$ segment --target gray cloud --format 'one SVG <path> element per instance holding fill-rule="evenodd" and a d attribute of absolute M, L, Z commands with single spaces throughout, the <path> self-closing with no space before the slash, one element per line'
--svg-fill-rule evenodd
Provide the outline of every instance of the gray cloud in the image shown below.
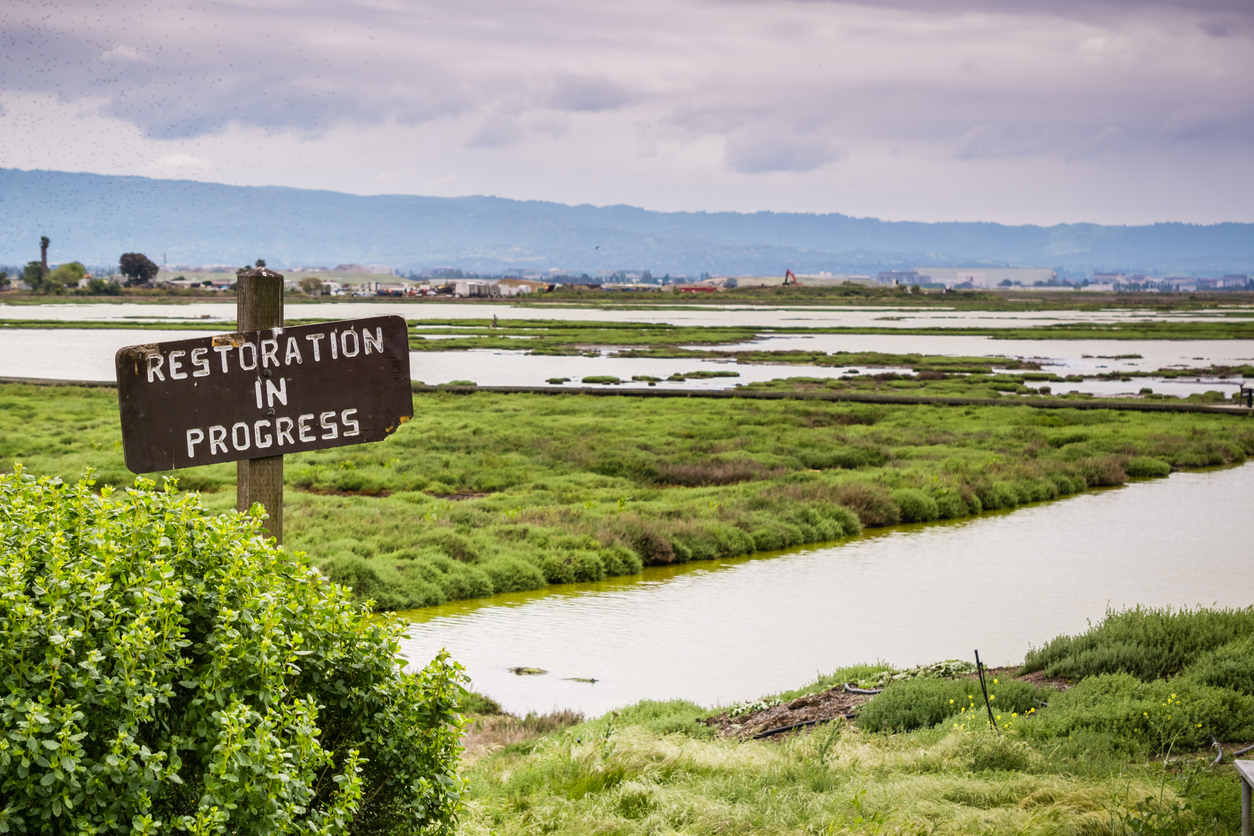
<path fill-rule="evenodd" d="M 355 136 L 412 127 L 408 138 L 438 134 L 446 153 L 468 153 L 478 164 L 499 158 L 502 170 L 547 171 L 534 181 L 561 179 L 572 157 L 586 156 L 594 173 L 656 168 L 660 191 L 690 162 L 703 167 L 704 183 L 788 182 L 770 174 L 796 172 L 831 178 L 858 178 L 868 158 L 894 147 L 902 167 L 921 172 L 939 160 L 960 167 L 995 160 L 1029 169 L 1042 160 L 1111 162 L 1135 153 L 1183 168 L 1213 151 L 1246 155 L 1254 145 L 1254 103 L 1246 89 L 1254 71 L 1254 4 L 1246 0 L 866 0 L 639 0 L 631 4 L 590 4 L 580 0 L 425 0 L 421 3 L 263 0 L 8 0 L 0 19 L 0 94 L 44 97 L 136 127 L 144 137 L 174 146 L 243 129 L 250 142 L 295 138 L 309 149 L 331 136 L 351 154 Z M 144 160 L 175 168 L 182 148 L 159 148 Z M 409 139 L 394 142 L 397 155 L 415 153 Z M 399 156 L 378 167 L 403 170 L 410 162 Z M 14 165 L 12 153 L 0 149 L 0 165 Z"/>
<path fill-rule="evenodd" d="M 641 97 L 638 93 L 608 78 L 560 72 L 555 75 L 547 92 L 542 100 L 545 105 L 559 110 L 575 112 L 598 112 L 617 109 L 632 103 Z"/>
<path fill-rule="evenodd" d="M 746 174 L 758 174 L 778 172 L 810 172 L 842 159 L 845 155 L 833 138 L 824 134 L 804 134 L 772 130 L 768 126 L 735 132 L 726 140 L 725 159 L 727 166 L 733 171 Z"/>

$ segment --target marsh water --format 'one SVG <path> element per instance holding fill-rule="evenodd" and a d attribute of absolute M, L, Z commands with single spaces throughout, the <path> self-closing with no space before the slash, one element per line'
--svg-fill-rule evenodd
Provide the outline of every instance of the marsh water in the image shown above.
<path fill-rule="evenodd" d="M 411 319 L 513 319 L 648 322 L 682 325 L 759 327 L 940 326 L 1028 327 L 1060 322 L 1195 321 L 1247 314 L 1233 311 L 1174 313 L 1121 310 L 1038 312 L 962 312 L 940 309 L 842 307 L 788 308 L 699 307 L 636 309 L 387 302 L 286 305 L 286 318 L 350 318 L 395 313 Z M 1044 370 L 1063 375 L 1254 363 L 1254 345 L 1244 340 L 1000 340 L 985 336 L 882 334 L 776 334 L 745 343 L 706 348 L 911 353 L 957 356 L 1008 356 L 1040 362 Z M 234 303 L 199 302 L 182 305 L 121 303 L 109 304 L 0 305 L 0 319 L 168 323 L 169 330 L 0 329 L 0 376 L 106 381 L 114 379 L 113 354 L 122 346 L 205 335 L 179 328 L 191 322 L 220 322 L 227 328 L 234 318 Z M 658 385 L 691 389 L 717 389 L 792 376 L 835 377 L 855 371 L 848 368 L 781 364 L 734 364 L 715 358 L 653 359 L 612 357 L 608 350 L 599 356 L 534 356 L 527 353 L 522 339 L 518 350 L 428 351 L 411 354 L 412 377 L 429 385 L 469 380 L 484 386 L 546 386 L 549 379 L 568 378 L 575 384 L 587 376 L 649 376 L 661 378 L 693 371 L 736 371 L 738 376 Z M 1211 387 L 1227 393 L 1235 382 L 1134 380 L 1058 385 L 1054 390 L 1129 395 L 1147 384 L 1158 393 L 1184 395 Z"/>
<path fill-rule="evenodd" d="M 570 707 L 592 715 L 643 699 L 685 698 L 706 706 L 725 705 L 800 686 L 842 666 L 882 660 L 901 667 L 972 655 L 975 649 L 991 664 L 1018 664 L 1029 649 L 1060 634 L 1080 632 L 1111 608 L 1139 605 L 1244 607 L 1254 604 L 1254 550 L 1247 535 L 1250 499 L 1254 494 L 1253 463 L 1229 469 L 1185 473 L 952 523 L 879 530 L 845 542 L 753 558 L 649 569 L 641 576 L 451 604 L 407 613 L 413 624 L 403 652 L 417 665 L 444 647 L 466 667 L 475 687 L 516 713 Z M 542 676 L 518 676 L 508 670 L 520 666 L 547 670 Z"/>

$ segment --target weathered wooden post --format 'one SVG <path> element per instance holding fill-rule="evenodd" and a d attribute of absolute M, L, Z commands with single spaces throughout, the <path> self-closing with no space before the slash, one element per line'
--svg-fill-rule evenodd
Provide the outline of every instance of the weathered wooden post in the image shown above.
<path fill-rule="evenodd" d="M 244 459 L 237 461 L 237 510 L 245 512 L 256 502 L 264 507 L 269 517 L 264 526 L 280 545 L 283 541 L 283 455 Z M 284 277 L 280 274 L 262 267 L 237 274 L 237 331 L 244 332 L 282 328 L 284 320 L 283 305 Z M 269 378 L 273 373 L 268 369 L 261 373 Z"/>

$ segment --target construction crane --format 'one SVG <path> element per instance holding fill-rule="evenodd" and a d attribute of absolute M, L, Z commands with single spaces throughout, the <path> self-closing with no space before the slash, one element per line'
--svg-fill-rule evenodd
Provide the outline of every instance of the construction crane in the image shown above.
<path fill-rule="evenodd" d="M 795 275 L 790 269 L 786 269 L 786 274 L 783 282 L 783 286 L 792 286 L 801 287 L 802 285 Z"/>

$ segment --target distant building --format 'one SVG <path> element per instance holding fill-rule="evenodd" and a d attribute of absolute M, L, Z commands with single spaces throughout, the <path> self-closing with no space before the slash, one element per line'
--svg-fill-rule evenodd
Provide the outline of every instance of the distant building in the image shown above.
<path fill-rule="evenodd" d="M 1057 285 L 1057 275 L 1055 271 L 1045 268 L 970 268 L 918 267 L 903 275 L 917 274 L 920 280 L 897 283 L 943 285 L 947 287 L 962 285 L 978 288 L 985 288 L 1014 285 L 1026 286 Z"/>
<path fill-rule="evenodd" d="M 881 271 L 876 278 L 879 283 L 894 285 L 917 285 L 924 282 L 918 271 L 913 270 L 909 271 Z"/>

